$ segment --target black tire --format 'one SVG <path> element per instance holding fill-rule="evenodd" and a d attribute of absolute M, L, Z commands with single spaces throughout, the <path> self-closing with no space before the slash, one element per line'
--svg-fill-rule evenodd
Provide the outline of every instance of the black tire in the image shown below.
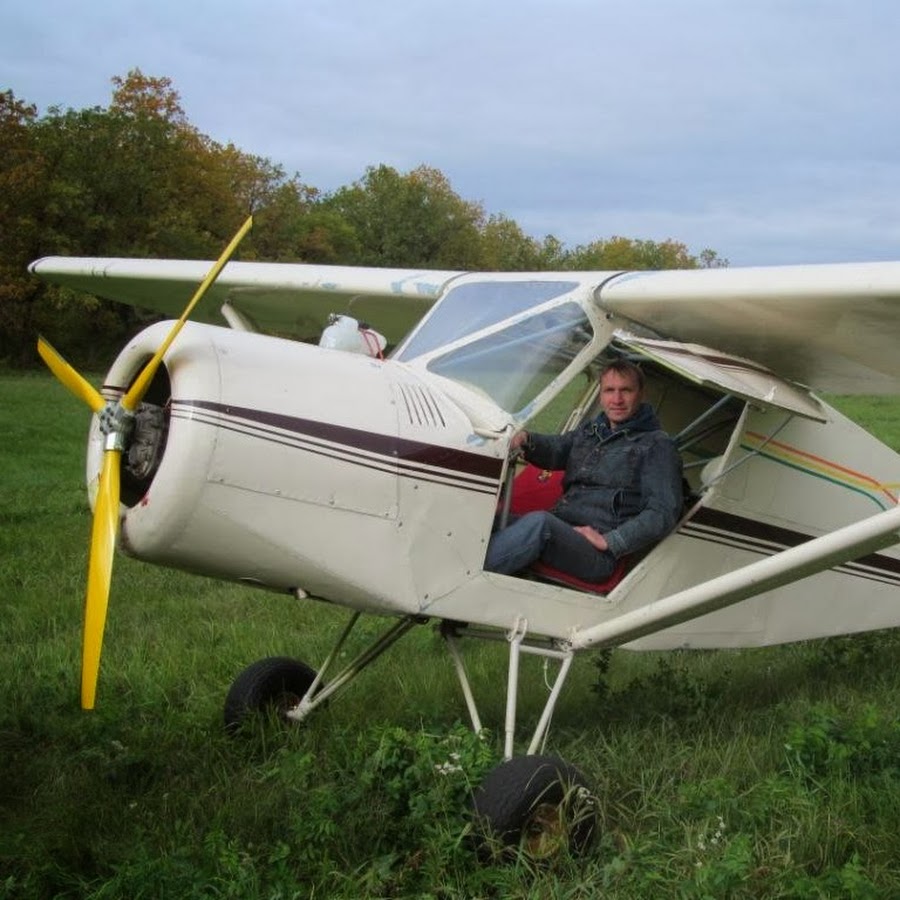
<path fill-rule="evenodd" d="M 571 854 L 585 853 L 595 836 L 598 824 L 596 801 L 584 777 L 576 768 L 554 756 L 522 756 L 505 761 L 491 771 L 473 795 L 473 808 L 479 852 L 484 857 L 506 853 L 519 849 L 533 859 L 546 859 L 558 856 L 566 847 Z"/>
<path fill-rule="evenodd" d="M 273 714 L 288 722 L 285 712 L 299 702 L 315 679 L 317 672 L 302 662 L 286 657 L 268 657 L 260 660 L 247 667 L 234 681 L 227 695 L 224 706 L 224 724 L 228 733 L 237 733 L 248 721 Z"/>

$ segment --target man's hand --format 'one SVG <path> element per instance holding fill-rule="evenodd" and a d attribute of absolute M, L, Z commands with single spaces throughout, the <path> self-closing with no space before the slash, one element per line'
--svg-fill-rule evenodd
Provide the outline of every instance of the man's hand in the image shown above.
<path fill-rule="evenodd" d="M 608 550 L 608 545 L 604 536 L 591 526 L 573 526 L 574 530 L 583 536 L 597 549 L 603 551 Z"/>
<path fill-rule="evenodd" d="M 524 444 L 527 439 L 527 432 L 523 430 L 515 434 L 510 441 L 509 447 L 510 451 L 516 451 Z"/>

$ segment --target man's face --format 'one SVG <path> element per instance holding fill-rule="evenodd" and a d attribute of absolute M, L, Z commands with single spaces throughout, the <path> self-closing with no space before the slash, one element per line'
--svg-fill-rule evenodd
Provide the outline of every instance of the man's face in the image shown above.
<path fill-rule="evenodd" d="M 630 373 L 623 374 L 612 369 L 604 374 L 600 382 L 600 396 L 601 406 L 612 426 L 616 427 L 634 415 L 637 411 L 642 401 L 642 393 L 638 385 L 637 377 Z"/>

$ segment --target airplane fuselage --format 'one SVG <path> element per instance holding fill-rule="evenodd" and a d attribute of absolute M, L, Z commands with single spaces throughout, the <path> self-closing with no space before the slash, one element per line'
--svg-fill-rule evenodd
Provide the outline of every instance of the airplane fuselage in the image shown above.
<path fill-rule="evenodd" d="M 272 337 L 189 323 L 167 356 L 157 402 L 167 406 L 168 431 L 152 474 L 126 497 L 119 543 L 131 555 L 151 562 L 390 615 L 427 615 L 511 628 L 523 620 L 535 632 L 562 639 L 870 514 L 894 502 L 877 478 L 860 474 L 861 459 L 876 473 L 889 471 L 897 455 L 829 408 L 829 424 L 747 406 L 723 441 L 717 476 L 674 532 L 634 566 L 622 585 L 603 598 L 543 583 L 481 571 L 505 474 L 508 431 L 484 432 L 443 388 L 446 382 L 402 361 L 373 359 Z M 652 646 L 713 646 L 770 643 L 840 629 L 853 631 L 895 623 L 893 596 L 900 581 L 897 555 L 880 554 L 874 566 L 825 571 L 735 607 L 659 632 Z M 109 399 L 119 396 L 155 349 L 168 325 L 161 323 L 138 335 L 115 362 L 103 391 Z M 822 428 L 841 433 L 842 459 L 823 459 L 811 451 L 822 441 Z M 98 476 L 103 443 L 95 422 L 88 457 L 88 484 Z M 877 595 L 866 603 L 864 617 L 847 598 L 862 583 Z M 688 393 L 673 404 L 691 417 Z M 809 604 L 820 605 L 828 614 L 809 616 Z"/>

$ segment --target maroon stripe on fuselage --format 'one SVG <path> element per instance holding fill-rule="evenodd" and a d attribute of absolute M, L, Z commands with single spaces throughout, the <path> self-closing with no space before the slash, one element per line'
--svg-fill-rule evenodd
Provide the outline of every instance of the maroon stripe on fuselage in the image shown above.
<path fill-rule="evenodd" d="M 266 411 L 200 400 L 187 401 L 173 401 L 180 406 L 206 410 L 278 428 L 284 431 L 303 435 L 384 456 L 486 478 L 499 479 L 502 469 L 501 460 L 462 450 L 440 446 L 323 422 Z"/>
<path fill-rule="evenodd" d="M 720 531 L 722 538 L 729 537 L 744 548 L 755 552 L 770 553 L 777 552 L 777 548 L 764 547 L 763 543 L 787 548 L 797 546 L 813 539 L 812 535 L 714 509 L 702 507 L 682 526 L 682 531 L 688 536 L 708 540 L 715 543 L 727 543 L 715 535 L 705 535 L 701 532 L 691 532 L 691 525 L 699 525 Z M 852 569 L 855 574 L 864 575 L 858 568 L 864 566 L 885 573 L 891 581 L 900 583 L 900 559 L 882 554 L 873 553 L 859 557 L 838 567 Z"/>
<path fill-rule="evenodd" d="M 700 507 L 688 522 L 692 524 L 698 524 L 728 532 L 732 532 L 744 537 L 778 544 L 787 547 L 797 546 L 811 539 L 811 535 L 762 522 L 711 508 Z"/>

